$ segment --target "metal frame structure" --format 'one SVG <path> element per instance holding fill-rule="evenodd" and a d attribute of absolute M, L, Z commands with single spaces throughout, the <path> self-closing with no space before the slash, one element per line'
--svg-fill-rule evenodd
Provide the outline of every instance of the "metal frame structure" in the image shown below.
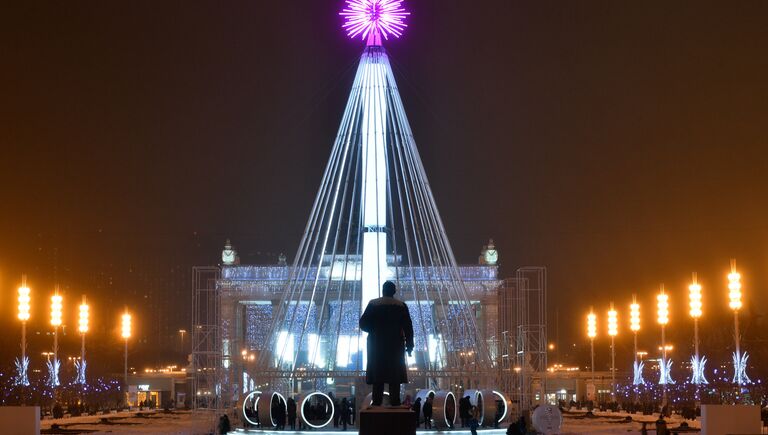
<path fill-rule="evenodd" d="M 226 364 L 222 357 L 220 298 L 216 285 L 220 275 L 220 268 L 215 266 L 193 267 L 193 294 L 191 338 L 192 342 L 191 365 L 191 375 L 192 411 L 211 412 L 212 424 L 217 416 L 225 409 L 227 395 L 223 393 L 221 388 L 223 372 L 222 366 Z"/>
<path fill-rule="evenodd" d="M 516 314 L 516 347 L 517 367 L 520 367 L 520 374 L 518 378 L 520 395 L 520 412 L 530 411 L 535 403 L 536 390 L 533 385 L 534 376 L 538 374 L 541 384 L 539 391 L 539 403 L 545 402 L 547 363 L 547 276 L 545 267 L 521 267 L 516 272 L 519 295 L 517 299 Z"/>
<path fill-rule="evenodd" d="M 515 277 L 504 280 L 504 284 L 499 290 L 498 312 L 499 346 L 498 363 L 502 389 L 513 402 L 512 413 L 514 417 L 518 417 L 523 413 L 529 411 L 536 401 L 536 391 L 540 393 L 539 402 L 545 401 L 547 364 L 547 284 L 546 267 L 524 267 L 516 270 Z M 540 388 L 534 388 L 534 378 L 540 379 Z"/>

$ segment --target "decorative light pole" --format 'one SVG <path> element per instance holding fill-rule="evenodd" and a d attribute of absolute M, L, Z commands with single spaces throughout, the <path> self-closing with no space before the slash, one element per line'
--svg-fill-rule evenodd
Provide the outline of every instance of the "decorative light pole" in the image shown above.
<path fill-rule="evenodd" d="M 669 299 L 665 292 L 663 283 L 660 288 L 660 292 L 657 296 L 657 321 L 661 328 L 661 345 L 662 357 L 659 365 L 660 373 L 659 384 L 663 385 L 663 392 L 662 407 L 667 406 L 667 384 L 674 384 L 670 374 L 672 361 L 667 359 L 667 350 L 665 332 L 665 328 L 669 321 Z"/>
<path fill-rule="evenodd" d="M 128 365 L 127 363 L 128 359 L 128 340 L 131 336 L 131 323 L 132 319 L 130 314 L 126 311 L 122 316 L 122 322 L 121 335 L 124 340 L 124 380 L 126 387 L 126 392 L 128 385 L 127 379 Z"/>
<path fill-rule="evenodd" d="M 704 374 L 704 370 L 706 362 L 706 357 L 700 357 L 699 346 L 700 342 L 699 337 L 699 332 L 698 321 L 702 314 L 702 287 L 697 281 L 697 274 L 693 273 L 692 278 L 692 282 L 689 286 L 689 313 L 694 321 L 694 347 L 695 353 L 691 360 L 692 377 L 691 382 L 697 386 L 696 390 L 697 402 L 699 399 L 699 390 L 698 386 L 701 384 L 708 384 Z"/>
<path fill-rule="evenodd" d="M 594 351 L 594 340 L 596 336 L 597 332 L 597 317 L 590 307 L 590 312 L 587 317 L 587 335 L 590 340 L 591 369 L 592 384 L 593 392 L 593 400 L 597 398 L 596 395 L 595 374 Z"/>
<path fill-rule="evenodd" d="M 62 323 L 62 303 L 63 299 L 59 292 L 58 286 L 57 286 L 54 294 L 51 298 L 51 324 L 54 328 L 54 339 L 53 360 L 49 360 L 47 363 L 49 375 L 49 385 L 53 388 L 60 385 L 59 376 L 60 362 L 58 358 L 58 330 Z"/>
<path fill-rule="evenodd" d="M 740 386 L 752 382 L 746 373 L 747 361 L 749 357 L 747 353 L 741 353 L 740 342 L 739 319 L 739 311 L 742 306 L 741 277 L 736 268 L 736 264 L 735 260 L 731 260 L 731 272 L 728 276 L 729 284 L 728 283 L 729 293 L 729 307 L 734 311 L 734 328 L 735 350 L 733 355 L 734 375 L 732 382 Z"/>
<path fill-rule="evenodd" d="M 612 385 L 611 399 L 612 403 L 615 402 L 616 383 L 615 382 L 615 337 L 618 333 L 618 321 L 617 312 L 614 307 L 612 302 L 608 314 L 608 334 L 611 338 L 611 387 Z"/>
<path fill-rule="evenodd" d="M 85 347 L 85 336 L 89 329 L 89 306 L 86 302 L 85 296 L 83 296 L 83 300 L 79 308 L 79 319 L 78 330 L 81 335 L 81 357 L 79 362 L 75 360 L 75 364 L 77 371 L 77 377 L 76 382 L 82 385 L 86 385 L 86 370 Z"/>
<path fill-rule="evenodd" d="M 637 333 L 640 329 L 640 306 L 636 301 L 636 296 L 633 294 L 633 301 L 630 307 L 630 329 L 633 333 L 634 337 L 634 347 L 633 384 L 635 385 L 644 384 L 645 382 L 642 375 L 644 364 L 642 360 L 638 361 Z"/>
<path fill-rule="evenodd" d="M 26 355 L 26 323 L 30 317 L 30 290 L 26 283 L 26 275 L 22 275 L 22 285 L 18 289 L 18 319 L 22 322 L 21 345 L 21 358 L 15 361 L 17 376 L 15 381 L 16 385 L 29 386 L 28 373 L 29 359 Z"/>

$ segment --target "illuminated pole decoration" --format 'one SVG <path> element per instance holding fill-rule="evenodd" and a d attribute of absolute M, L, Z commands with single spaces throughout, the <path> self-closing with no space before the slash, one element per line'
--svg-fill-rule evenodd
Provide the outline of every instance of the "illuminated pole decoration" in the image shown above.
<path fill-rule="evenodd" d="M 618 333 L 618 317 L 617 312 L 614 307 L 612 302 L 610 309 L 608 312 L 608 334 L 611 338 L 611 384 L 612 388 L 611 397 L 612 402 L 615 402 L 616 387 L 615 376 L 615 337 Z"/>
<path fill-rule="evenodd" d="M 127 390 L 127 386 L 128 360 L 128 340 L 131 336 L 131 326 L 132 318 L 130 314 L 126 311 L 122 316 L 121 331 L 121 335 L 124 340 L 124 380 Z"/>
<path fill-rule="evenodd" d="M 597 318 L 595 314 L 591 310 L 587 317 L 587 335 L 590 340 L 591 363 L 592 385 L 595 386 L 595 378 L 594 355 L 594 340 L 597 334 Z"/>
<path fill-rule="evenodd" d="M 694 355 L 691 359 L 691 366 L 692 374 L 691 383 L 697 385 L 704 384 L 708 384 L 704 374 L 705 366 L 707 359 L 700 356 L 699 347 L 700 342 L 699 337 L 699 330 L 698 321 L 702 314 L 702 287 L 697 281 L 697 275 L 694 273 L 692 277 L 692 282 L 689 286 L 689 313 L 694 321 Z M 698 388 L 697 395 L 698 397 Z"/>
<path fill-rule="evenodd" d="M 79 361 L 75 361 L 76 371 L 77 369 L 77 375 L 75 383 L 78 383 L 82 385 L 86 385 L 86 370 L 85 347 L 85 336 L 89 329 L 89 316 L 90 318 L 89 306 L 86 302 L 85 296 L 83 296 L 83 300 L 79 308 L 79 319 L 78 330 L 81 335 L 81 357 Z"/>
<path fill-rule="evenodd" d="M 54 294 L 51 298 L 51 324 L 54 328 L 54 339 L 53 360 L 46 361 L 49 375 L 48 384 L 52 388 L 60 385 L 59 376 L 60 362 L 58 358 L 58 330 L 62 323 L 62 303 L 63 299 L 61 295 L 59 295 L 59 290 L 57 286 Z"/>
<path fill-rule="evenodd" d="M 633 333 L 634 337 L 634 353 L 633 376 L 633 385 L 645 384 L 645 381 L 642 374 L 644 365 L 643 361 L 638 361 L 638 356 L 637 335 L 640 328 L 640 306 L 636 301 L 636 296 L 633 295 L 633 301 L 630 307 L 630 329 Z"/>
<path fill-rule="evenodd" d="M 734 328 L 735 350 L 733 354 L 734 374 L 732 382 L 740 386 L 752 382 L 746 373 L 747 362 L 749 357 L 746 351 L 742 354 L 740 346 L 739 315 L 739 311 L 742 307 L 741 276 L 736 269 L 736 264 L 735 260 L 731 260 L 731 272 L 728 276 L 729 284 L 728 283 L 729 293 L 729 307 L 734 311 Z"/>
<path fill-rule="evenodd" d="M 18 289 L 18 311 L 17 318 L 22 322 L 21 343 L 21 358 L 16 358 L 15 363 L 17 374 L 15 381 L 16 385 L 27 386 L 31 385 L 28 378 L 29 359 L 26 355 L 26 323 L 30 317 L 30 289 L 26 283 L 26 275 L 22 275 L 22 285 Z"/>
<path fill-rule="evenodd" d="M 672 363 L 667 357 L 667 348 L 666 343 L 665 328 L 669 321 L 669 299 L 664 290 L 664 286 L 662 284 L 660 293 L 657 296 L 657 321 L 661 328 L 661 346 L 662 356 L 659 365 L 660 376 L 658 384 L 663 385 L 663 393 L 662 406 L 666 406 L 667 402 L 667 384 L 674 384 L 670 374 Z"/>

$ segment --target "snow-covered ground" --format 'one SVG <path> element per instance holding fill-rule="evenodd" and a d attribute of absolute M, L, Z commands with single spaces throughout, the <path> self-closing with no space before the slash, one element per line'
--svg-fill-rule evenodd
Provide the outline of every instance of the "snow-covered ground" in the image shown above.
<path fill-rule="evenodd" d="M 41 421 L 42 433 L 58 433 L 50 429 L 55 424 L 69 433 L 80 430 L 84 433 L 101 434 L 163 434 L 196 435 L 210 434 L 215 426 L 214 416 L 210 414 L 194 414 L 188 411 L 176 411 L 167 414 L 162 412 L 141 412 L 142 417 L 138 417 L 136 411 L 127 411 L 105 415 L 83 416 L 58 419 L 46 419 Z"/>
<path fill-rule="evenodd" d="M 186 411 L 178 411 L 168 414 L 161 412 L 143 412 L 144 417 L 138 417 L 136 411 L 105 415 L 74 417 L 55 420 L 49 418 L 40 422 L 44 433 L 57 433 L 50 431 L 52 424 L 56 424 L 69 432 L 83 430 L 81 433 L 110 434 L 173 434 L 194 435 L 211 434 L 216 425 L 216 417 L 212 414 L 196 414 Z M 618 434 L 639 433 L 643 422 L 648 422 L 647 429 L 655 431 L 654 422 L 658 419 L 658 415 L 646 416 L 639 414 L 596 412 L 594 418 L 587 418 L 584 413 L 565 413 L 561 434 Z M 351 426 L 349 431 L 319 431 L 295 432 L 305 434 L 344 434 L 357 433 Z M 667 419 L 668 428 L 678 427 L 684 421 L 678 414 Z M 479 432 L 488 435 L 501 435 L 506 433 L 506 426 L 502 430 L 484 430 Z M 253 430 L 246 432 L 267 435 L 285 434 L 287 431 L 273 432 Z M 457 435 L 469 434 L 468 430 L 454 430 L 446 433 Z M 699 428 L 699 421 L 686 421 L 691 428 Z M 419 434 L 434 433 L 437 431 L 426 431 L 420 430 Z M 633 421 L 625 421 L 627 416 L 631 417 Z M 241 429 L 234 433 L 245 433 Z M 106 424 L 101 418 L 107 418 Z"/>

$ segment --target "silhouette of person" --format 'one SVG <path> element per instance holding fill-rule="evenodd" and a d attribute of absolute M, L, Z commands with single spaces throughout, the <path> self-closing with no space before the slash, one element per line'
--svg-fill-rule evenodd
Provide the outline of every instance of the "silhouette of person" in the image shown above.
<path fill-rule="evenodd" d="M 405 358 L 405 350 L 410 356 L 414 346 L 412 321 L 406 304 L 394 298 L 396 288 L 394 283 L 387 281 L 382 286 L 382 297 L 370 301 L 359 321 L 360 328 L 369 334 L 367 338 L 367 354 L 366 383 L 372 386 L 372 406 L 381 406 L 383 400 L 384 384 L 389 384 L 390 404 L 394 406 L 400 406 L 400 383 L 407 383 L 407 370 Z"/>

